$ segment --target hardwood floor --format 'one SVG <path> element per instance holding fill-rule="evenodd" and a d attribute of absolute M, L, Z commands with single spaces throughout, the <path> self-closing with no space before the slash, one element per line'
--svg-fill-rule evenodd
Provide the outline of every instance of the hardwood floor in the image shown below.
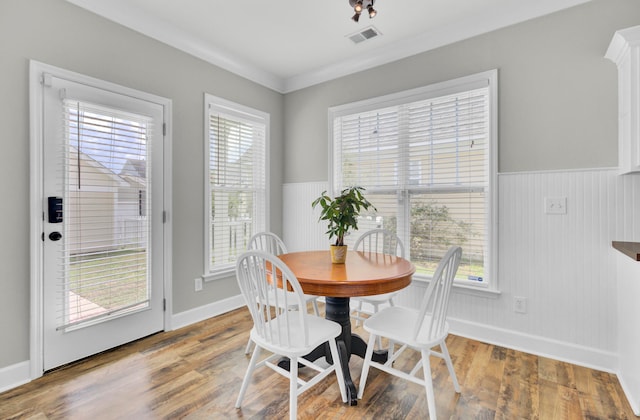
<path fill-rule="evenodd" d="M 179 330 L 155 335 L 50 372 L 35 381 L 0 394 L 0 419 L 163 419 L 167 418 L 208 419 L 288 419 L 288 381 L 267 368 L 258 369 L 249 387 L 241 410 L 234 409 L 234 405 L 249 358 L 244 352 L 251 321 L 245 308 Z M 615 375 L 597 371 L 456 336 L 450 335 L 447 342 L 462 389 L 461 395 L 455 393 L 443 361 L 433 358 L 434 385 L 439 419 L 635 419 Z M 334 376 L 330 376 L 298 398 L 299 419 L 428 419 L 425 391 L 419 386 L 372 369 L 363 399 L 355 407 L 342 403 Z M 349 364 L 357 386 L 362 364 L 361 358 L 353 357 Z M 395 363 L 410 365 L 412 360 L 402 359 Z"/>

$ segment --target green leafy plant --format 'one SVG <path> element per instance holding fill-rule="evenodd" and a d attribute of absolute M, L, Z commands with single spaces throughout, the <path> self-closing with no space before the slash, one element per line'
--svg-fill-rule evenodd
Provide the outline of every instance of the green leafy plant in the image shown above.
<path fill-rule="evenodd" d="M 362 192 L 366 189 L 362 187 L 354 186 L 342 190 L 340 195 L 334 198 L 328 197 L 326 190 L 311 204 L 314 209 L 319 205 L 321 209 L 319 220 L 324 220 L 328 221 L 328 229 L 326 233 L 329 235 L 329 239 L 336 237 L 335 245 L 340 246 L 344 245 L 344 236 L 350 229 L 357 230 L 358 217 L 361 211 L 371 209 L 376 211 L 376 208 L 364 196 Z"/>

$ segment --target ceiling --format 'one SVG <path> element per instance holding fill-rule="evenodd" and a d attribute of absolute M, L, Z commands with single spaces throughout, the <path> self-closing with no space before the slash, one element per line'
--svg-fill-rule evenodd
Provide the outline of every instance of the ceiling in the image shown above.
<path fill-rule="evenodd" d="M 399 59 L 480 34 L 590 1 L 582 0 L 376 0 L 377 17 L 370 19 L 364 12 L 358 24 L 350 19 L 354 12 L 347 0 L 276 0 L 269 2 L 257 0 L 66 0 L 72 3 L 279 92 L 289 92 Z M 381 35 L 356 44 L 348 37 L 373 25 Z"/>

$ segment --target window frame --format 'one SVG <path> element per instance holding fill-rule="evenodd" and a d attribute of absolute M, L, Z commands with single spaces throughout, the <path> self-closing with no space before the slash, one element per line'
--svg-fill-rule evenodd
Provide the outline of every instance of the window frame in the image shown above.
<path fill-rule="evenodd" d="M 426 99 L 443 96 L 484 86 L 488 86 L 489 113 L 487 165 L 488 169 L 487 179 L 488 183 L 487 213 L 485 217 L 487 225 L 485 241 L 485 248 L 489 254 L 485 261 L 485 271 L 486 281 L 479 283 L 472 281 L 456 279 L 454 283 L 455 288 L 465 293 L 498 296 L 499 292 L 498 269 L 498 184 L 497 180 L 498 134 L 498 70 L 494 69 L 470 75 L 417 88 L 332 107 L 328 109 L 329 191 L 336 192 L 334 141 L 334 119 L 348 115 L 366 112 L 409 103 Z M 430 282 L 431 276 L 414 275 L 414 280 Z M 407 207 L 404 213 L 408 213 Z"/>
<path fill-rule="evenodd" d="M 210 166 L 210 145 L 209 120 L 211 111 L 215 110 L 260 124 L 264 124 L 264 184 L 264 198 L 265 208 L 262 215 L 264 219 L 259 222 L 259 230 L 269 230 L 270 208 L 270 114 L 229 100 L 205 93 L 204 98 L 204 194 L 204 250 L 203 273 L 202 277 L 205 282 L 231 277 L 236 269 L 234 264 L 226 264 L 216 268 L 210 267 L 211 249 L 209 230 L 211 229 L 210 222 L 211 196 L 209 172 Z"/>

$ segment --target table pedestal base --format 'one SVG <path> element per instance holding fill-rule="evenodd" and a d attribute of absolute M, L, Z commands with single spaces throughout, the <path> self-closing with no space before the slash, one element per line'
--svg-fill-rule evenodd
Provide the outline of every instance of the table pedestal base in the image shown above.
<path fill-rule="evenodd" d="M 347 400 L 352 406 L 357 405 L 357 392 L 351 376 L 348 363 L 352 354 L 364 358 L 367 346 L 366 342 L 359 336 L 351 333 L 350 306 L 350 298 L 344 298 L 326 297 L 326 319 L 334 321 L 340 324 L 342 328 L 342 332 L 337 338 L 337 345 L 341 360 L 342 372 L 345 382 L 347 394 Z M 333 361 L 328 343 L 324 343 L 305 356 L 306 360 L 314 361 L 324 356 L 328 363 L 333 363 Z M 386 350 L 375 350 L 372 359 L 377 362 L 383 363 L 387 362 L 388 354 Z M 283 368 L 289 370 L 289 359 L 283 359 L 277 364 Z"/>

